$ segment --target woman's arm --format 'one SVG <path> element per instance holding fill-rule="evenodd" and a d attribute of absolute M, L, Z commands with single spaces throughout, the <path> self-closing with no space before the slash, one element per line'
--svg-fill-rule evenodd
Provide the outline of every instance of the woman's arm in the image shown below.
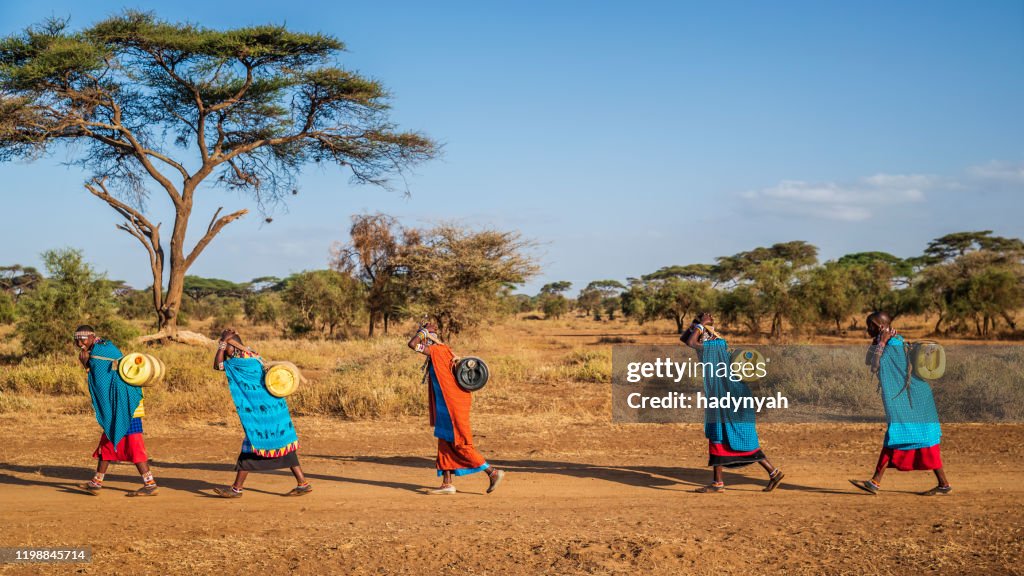
<path fill-rule="evenodd" d="M 412 337 L 407 344 L 410 349 L 423 354 L 428 354 L 427 350 L 431 343 L 431 342 L 425 330 L 421 328 Z"/>
<path fill-rule="evenodd" d="M 702 351 L 702 344 L 700 340 L 703 328 L 698 324 L 694 323 L 691 327 L 689 334 L 684 343 L 689 347 L 699 352 Z"/>
<path fill-rule="evenodd" d="M 227 347 L 227 343 L 222 339 L 218 341 L 218 348 L 215 355 L 213 365 L 213 369 L 219 371 L 223 371 L 223 363 L 225 359 L 226 355 Z"/>
<path fill-rule="evenodd" d="M 881 359 L 888 342 L 897 332 L 887 325 L 880 330 L 877 343 L 873 347 L 870 355 L 871 359 L 869 363 L 871 367 L 872 373 L 876 374 L 879 372 Z"/>

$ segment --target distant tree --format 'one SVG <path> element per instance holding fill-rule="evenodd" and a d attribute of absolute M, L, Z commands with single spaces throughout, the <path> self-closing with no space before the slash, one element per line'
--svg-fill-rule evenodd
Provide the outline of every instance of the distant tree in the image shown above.
<path fill-rule="evenodd" d="M 597 280 L 589 283 L 580 293 L 577 298 L 577 307 L 589 314 L 593 314 L 595 320 L 601 320 L 603 311 L 613 321 L 615 310 L 621 309 L 621 303 L 619 296 L 627 289 L 623 283 L 616 280 Z"/>
<path fill-rule="evenodd" d="M 18 298 L 25 292 L 34 288 L 43 280 L 43 276 L 34 267 L 26 267 L 16 264 L 8 266 L 0 266 L 0 289 L 10 295 L 13 301 L 17 302 Z"/>
<path fill-rule="evenodd" d="M 925 250 L 925 256 L 932 259 L 936 262 L 948 262 L 973 251 L 988 251 L 994 253 L 1004 253 L 1021 252 L 1024 248 L 1024 240 L 992 236 L 992 231 L 987 231 L 961 232 L 945 235 L 930 242 Z"/>
<path fill-rule="evenodd" d="M 546 318 L 559 318 L 569 311 L 570 307 L 569 301 L 563 294 L 571 288 L 572 283 L 568 281 L 558 281 L 543 285 L 538 296 L 538 301 L 543 312 Z"/>
<path fill-rule="evenodd" d="M 793 241 L 755 249 L 719 259 L 712 273 L 718 280 L 731 284 L 733 295 L 726 301 L 731 308 L 730 313 L 745 316 L 748 320 L 748 326 L 755 332 L 759 330 L 758 322 L 763 313 L 770 317 L 770 334 L 773 339 L 782 336 L 784 317 L 800 318 L 803 314 L 797 296 L 800 279 L 817 261 L 817 247 L 802 241 Z M 735 290 L 740 286 L 747 286 L 742 292 Z"/>
<path fill-rule="evenodd" d="M 250 291 L 257 294 L 272 291 L 277 292 L 284 289 L 284 281 L 278 277 L 272 276 L 266 276 L 252 279 L 248 284 Z"/>
<path fill-rule="evenodd" d="M 235 283 L 227 280 L 212 278 L 206 278 L 188 275 L 184 279 L 184 285 L 183 290 L 185 295 L 189 296 L 193 301 L 198 302 L 209 296 L 216 295 L 224 297 L 242 298 L 250 291 L 247 285 Z"/>
<path fill-rule="evenodd" d="M 532 245 L 517 233 L 492 230 L 471 231 L 452 224 L 444 224 L 426 231 L 416 231 L 407 234 L 408 247 L 403 252 L 400 264 L 407 272 L 409 295 L 409 312 L 415 316 L 425 316 L 436 323 L 444 340 L 498 315 L 503 295 L 510 288 L 521 284 L 537 273 L 538 268 L 527 251 Z"/>
<path fill-rule="evenodd" d="M 72 347 L 71 335 L 79 324 L 92 324 L 101 335 L 122 343 L 136 335 L 134 330 L 116 317 L 116 302 L 109 282 L 84 261 L 82 253 L 76 250 L 65 249 L 45 252 L 42 257 L 49 277 L 35 289 L 24 295 L 19 304 L 19 315 L 17 331 L 27 356 L 36 356 L 63 351 L 70 351 Z"/>
<path fill-rule="evenodd" d="M 295 176 L 310 161 L 348 168 L 355 182 L 384 185 L 388 176 L 436 155 L 436 144 L 420 134 L 397 131 L 388 117 L 388 94 L 378 82 L 339 67 L 335 62 L 345 47 L 338 39 L 322 34 L 306 34 L 271 25 L 212 30 L 194 24 L 165 22 L 148 13 L 127 11 L 73 33 L 64 20 L 52 19 L 0 41 L 0 160 L 37 158 L 58 144 L 66 144 L 74 162 L 94 172 L 85 188 L 125 219 L 118 227 L 138 239 L 147 251 L 153 279 L 152 296 L 162 337 L 175 337 L 186 273 L 219 231 L 248 212 L 245 208 L 222 216 L 218 208 L 190 250 L 185 245 L 197 193 L 205 185 L 219 185 L 245 194 L 265 212 L 295 193 Z M 167 256 L 159 225 L 146 217 L 149 185 L 166 193 L 174 218 Z M 164 291 L 164 272 L 169 263 L 169 273 Z"/>
<path fill-rule="evenodd" d="M 718 298 L 718 293 L 707 280 L 689 280 L 681 278 L 670 278 L 655 282 L 653 313 L 661 317 L 675 321 L 677 333 L 681 334 L 691 320 L 698 312 L 713 310 L 716 306 Z"/>
<path fill-rule="evenodd" d="M 290 309 L 291 317 L 289 326 L 292 333 L 335 337 L 339 328 L 353 326 L 360 321 L 365 310 L 365 290 L 362 284 L 350 276 L 333 270 L 317 270 L 297 274 L 288 279 L 281 297 Z"/>
<path fill-rule="evenodd" d="M 1020 240 L 992 236 L 986 231 L 950 234 L 932 241 L 926 250 L 926 256 L 932 264 L 922 269 L 920 276 L 914 287 L 923 307 L 938 314 L 933 332 L 964 331 L 973 323 L 976 335 L 986 337 L 992 334 L 998 319 L 1002 319 L 1012 331 L 1016 329 L 1015 311 L 1024 305 L 1024 244 Z"/>
<path fill-rule="evenodd" d="M 269 291 L 251 295 L 244 300 L 244 313 L 247 320 L 253 324 L 272 325 L 276 325 L 283 314 L 284 302 L 279 293 Z"/>
<path fill-rule="evenodd" d="M 521 293 L 519 294 L 510 294 L 506 300 L 506 308 L 510 314 L 515 314 L 531 312 L 538 308 L 539 299 Z"/>
<path fill-rule="evenodd" d="M 665 267 L 651 274 L 643 276 L 642 280 L 649 288 L 650 299 L 646 306 L 646 312 L 649 318 L 666 318 L 675 322 L 677 333 L 681 334 L 692 317 L 701 311 L 709 311 L 716 307 L 719 295 L 714 287 L 712 266 L 704 264 Z"/>
<path fill-rule="evenodd" d="M 404 305 L 405 291 L 400 276 L 403 272 L 400 262 L 400 251 L 404 249 L 403 238 L 404 232 L 396 219 L 390 216 L 378 213 L 353 215 L 349 242 L 334 248 L 332 268 L 352 275 L 366 286 L 369 317 L 368 336 L 372 337 L 378 321 L 382 323 L 386 335 L 390 321 L 399 314 Z"/>
<path fill-rule="evenodd" d="M 920 271 L 931 260 L 924 258 L 911 258 L 903 259 L 884 252 L 863 252 L 845 255 L 837 260 L 836 264 L 844 268 L 855 288 L 860 306 L 858 312 L 864 313 L 880 310 L 886 310 L 894 320 L 905 313 L 919 313 L 923 310 L 918 293 L 912 288 Z M 852 325 L 856 327 L 858 316 L 854 314 Z"/>
<path fill-rule="evenodd" d="M 541 308 L 544 314 L 545 318 L 551 318 L 558 319 L 568 312 L 570 307 L 568 299 L 562 294 L 546 294 L 541 300 Z"/>
<path fill-rule="evenodd" d="M 153 319 L 152 313 L 151 290 L 140 290 L 128 289 L 115 292 L 115 296 L 118 314 L 123 318 L 131 320 Z"/>
<path fill-rule="evenodd" d="M 540 290 L 540 294 L 562 294 L 571 289 L 572 285 L 571 281 L 558 281 L 545 284 Z"/>
<path fill-rule="evenodd" d="M 842 323 L 852 316 L 863 311 L 864 293 L 861 289 L 861 274 L 865 269 L 865 265 L 836 262 L 829 262 L 810 271 L 798 289 L 797 294 L 805 309 L 809 307 L 808 314 L 834 324 L 836 335 L 842 332 Z"/>

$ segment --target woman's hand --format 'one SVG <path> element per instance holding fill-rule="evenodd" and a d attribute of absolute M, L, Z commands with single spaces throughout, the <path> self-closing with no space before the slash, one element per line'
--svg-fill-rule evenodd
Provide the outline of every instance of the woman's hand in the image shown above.
<path fill-rule="evenodd" d="M 887 343 L 889 339 L 896 335 L 896 331 L 891 326 L 887 326 L 880 329 L 879 334 L 879 345 L 883 346 Z"/>

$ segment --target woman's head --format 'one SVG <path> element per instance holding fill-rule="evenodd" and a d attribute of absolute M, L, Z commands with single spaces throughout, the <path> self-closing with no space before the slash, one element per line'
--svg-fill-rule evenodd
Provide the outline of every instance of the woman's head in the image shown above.
<path fill-rule="evenodd" d="M 714 326 L 714 319 L 713 315 L 709 312 L 702 311 L 697 314 L 694 322 L 700 324 L 710 326 Z"/>
<path fill-rule="evenodd" d="M 875 311 L 867 317 L 866 322 L 868 334 L 872 337 L 878 336 L 882 329 L 890 327 L 891 323 L 891 317 L 886 312 L 880 311 Z"/>
<path fill-rule="evenodd" d="M 240 350 L 244 347 L 244 343 L 241 337 L 234 329 L 228 328 L 221 332 L 221 339 L 234 347 Z"/>
<path fill-rule="evenodd" d="M 94 328 L 90 325 L 81 325 L 75 330 L 74 337 L 75 344 L 80 348 L 85 349 L 91 348 L 97 339 Z"/>

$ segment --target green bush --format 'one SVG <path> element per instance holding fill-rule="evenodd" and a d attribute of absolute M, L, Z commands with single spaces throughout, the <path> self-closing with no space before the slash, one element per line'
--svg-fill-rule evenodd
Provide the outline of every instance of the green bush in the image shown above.
<path fill-rule="evenodd" d="M 0 325 L 9 324 L 13 323 L 16 318 L 16 312 L 15 303 L 11 295 L 6 292 L 0 291 Z"/>
<path fill-rule="evenodd" d="M 74 329 L 81 324 L 90 324 L 103 336 L 121 344 L 139 335 L 135 328 L 116 317 L 116 303 L 111 284 L 103 275 L 96 273 L 90 265 L 85 262 L 80 251 L 69 249 L 46 251 L 42 256 L 49 276 L 39 287 L 23 296 L 19 303 L 17 331 L 21 339 L 25 353 L 29 356 L 39 356 L 51 353 L 72 351 Z"/>
<path fill-rule="evenodd" d="M 213 317 L 209 332 L 211 337 L 217 338 L 224 329 L 229 328 L 237 328 L 238 321 L 243 312 L 243 308 L 240 302 L 236 300 L 226 300 L 222 304 L 216 311 Z"/>
<path fill-rule="evenodd" d="M 245 299 L 244 308 L 244 312 L 247 320 L 254 324 L 261 325 L 276 325 L 281 316 L 284 304 L 280 296 L 275 293 L 264 293 L 251 296 Z"/>

